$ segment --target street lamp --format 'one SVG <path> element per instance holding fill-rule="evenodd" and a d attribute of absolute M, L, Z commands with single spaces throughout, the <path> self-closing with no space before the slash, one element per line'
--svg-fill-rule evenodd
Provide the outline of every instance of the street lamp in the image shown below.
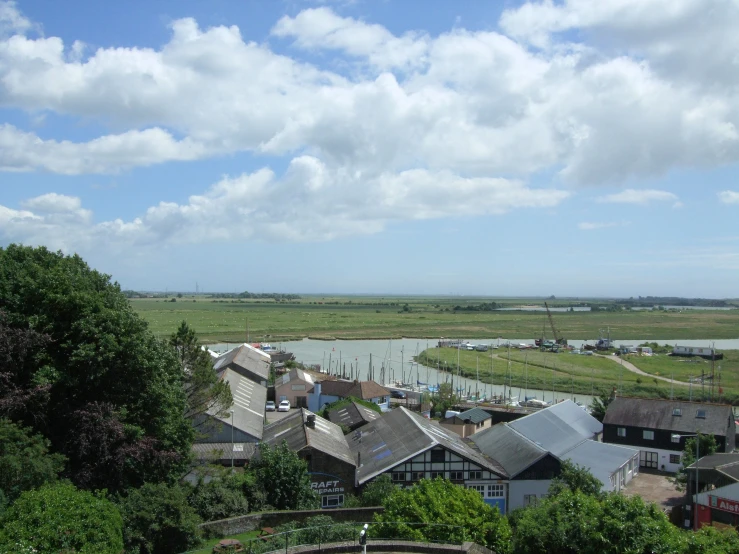
<path fill-rule="evenodd" d="M 234 410 L 232 409 L 230 410 L 232 423 L 231 426 L 231 442 L 232 446 L 231 451 L 231 467 L 233 471 L 234 465 Z"/>
<path fill-rule="evenodd" d="M 695 466 L 695 494 L 694 515 L 694 531 L 698 531 L 698 496 L 699 488 L 698 473 L 699 445 L 699 434 L 671 434 L 672 440 L 683 438 L 696 437 L 696 455 L 694 464 Z"/>

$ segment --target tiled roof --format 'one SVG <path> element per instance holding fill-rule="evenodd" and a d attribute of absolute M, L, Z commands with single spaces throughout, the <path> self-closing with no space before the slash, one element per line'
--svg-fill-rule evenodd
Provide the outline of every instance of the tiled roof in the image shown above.
<path fill-rule="evenodd" d="M 477 424 L 492 418 L 492 415 L 491 415 L 483 409 L 479 407 L 476 407 L 459 414 L 454 417 L 455 420 L 459 420 L 458 423 L 463 423 L 468 420 L 472 423 Z"/>
<path fill-rule="evenodd" d="M 373 398 L 381 397 L 390 395 L 389 391 L 374 381 L 363 381 L 359 382 L 339 380 L 333 381 L 325 381 L 321 382 L 321 392 L 326 395 L 337 396 L 343 398 L 350 396 L 364 400 L 369 400 Z"/>

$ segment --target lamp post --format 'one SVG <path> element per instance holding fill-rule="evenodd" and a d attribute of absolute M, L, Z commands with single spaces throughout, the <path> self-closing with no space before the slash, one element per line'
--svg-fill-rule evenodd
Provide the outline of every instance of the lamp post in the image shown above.
<path fill-rule="evenodd" d="M 699 459 L 699 434 L 672 434 L 671 436 L 673 440 L 676 438 L 685 438 L 696 437 L 696 455 L 694 464 L 695 466 L 695 499 L 693 519 L 694 519 L 694 531 L 698 531 L 698 494 L 699 490 L 698 469 L 697 463 Z"/>
<path fill-rule="evenodd" d="M 231 467 L 233 471 L 234 465 L 234 410 L 232 409 L 230 410 L 232 423 L 231 428 L 231 442 L 232 446 L 231 451 Z"/>

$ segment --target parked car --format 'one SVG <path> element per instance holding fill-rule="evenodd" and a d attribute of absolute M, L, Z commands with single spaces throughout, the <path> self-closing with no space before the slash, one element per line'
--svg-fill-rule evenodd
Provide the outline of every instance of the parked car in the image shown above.
<path fill-rule="evenodd" d="M 265 410 L 268 411 L 274 411 L 276 410 L 276 406 L 274 401 L 267 401 L 266 403 Z"/>
<path fill-rule="evenodd" d="M 406 399 L 406 393 L 402 391 L 396 390 L 392 390 L 391 393 L 391 397 L 397 399 Z"/>
<path fill-rule="evenodd" d="M 282 412 L 287 412 L 290 410 L 291 406 L 290 402 L 287 400 L 282 400 L 279 404 L 277 411 Z"/>

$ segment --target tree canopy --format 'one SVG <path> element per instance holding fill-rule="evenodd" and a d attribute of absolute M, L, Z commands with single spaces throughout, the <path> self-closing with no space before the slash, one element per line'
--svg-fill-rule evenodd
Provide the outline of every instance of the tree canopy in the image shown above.
<path fill-rule="evenodd" d="M 318 506 L 317 496 L 312 489 L 306 463 L 294 452 L 284 442 L 274 448 L 265 443 L 260 444 L 258 458 L 250 463 L 250 471 L 256 476 L 256 481 L 264 487 L 268 504 L 279 510 L 289 510 L 314 508 Z"/>
<path fill-rule="evenodd" d="M 696 461 L 696 441 L 699 441 L 699 459 L 705 456 L 715 453 L 718 447 L 715 436 L 709 435 L 699 434 L 695 437 L 690 437 L 685 441 L 685 445 L 681 459 L 682 465 L 675 477 L 674 482 L 679 490 L 685 490 L 687 485 L 689 474 L 686 468 L 691 465 Z"/>
<path fill-rule="evenodd" d="M 46 484 L 37 490 L 23 492 L 13 505 L 8 509 L 0 520 L 0 554 L 17 554 L 23 552 L 42 554 L 56 554 L 63 552 L 82 554 L 119 554 L 123 548 L 121 515 L 113 503 L 105 499 L 104 495 L 80 490 L 68 483 Z"/>
<path fill-rule="evenodd" d="M 106 488 L 113 491 L 183 473 L 194 433 L 186 418 L 182 370 L 172 349 L 151 334 L 145 321 L 136 314 L 116 283 L 110 282 L 110 277 L 93 270 L 78 256 L 67 256 L 40 248 L 11 245 L 0 250 L 0 329 L 0 381 L 15 397 L 0 393 L 0 414 L 25 423 L 48 438 L 53 449 L 68 456 L 66 475 L 81 486 L 88 488 Z M 20 347 L 7 346 L 13 337 L 22 339 Z M 95 425 L 96 418 L 102 418 L 101 425 Z"/>

